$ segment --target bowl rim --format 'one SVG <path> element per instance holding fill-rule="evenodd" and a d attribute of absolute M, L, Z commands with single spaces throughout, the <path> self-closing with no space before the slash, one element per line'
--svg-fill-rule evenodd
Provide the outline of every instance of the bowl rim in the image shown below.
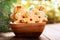
<path fill-rule="evenodd" d="M 46 22 L 38 23 L 16 23 L 10 22 L 10 24 L 46 24 Z"/>

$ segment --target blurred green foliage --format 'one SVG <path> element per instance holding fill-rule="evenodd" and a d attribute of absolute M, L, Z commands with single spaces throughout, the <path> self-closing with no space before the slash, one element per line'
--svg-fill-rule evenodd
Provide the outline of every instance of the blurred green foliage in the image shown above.
<path fill-rule="evenodd" d="M 48 22 L 46 23 L 55 23 L 56 22 L 55 19 L 55 12 L 56 14 L 55 10 L 52 9 L 48 11 L 47 14 L 48 18 Z"/>
<path fill-rule="evenodd" d="M 60 7 L 58 5 L 58 9 L 55 10 L 54 8 L 46 12 L 46 13 L 48 17 L 48 22 L 46 23 L 60 23 Z M 57 10 L 59 11 L 56 11 Z"/>
<path fill-rule="evenodd" d="M 16 0 L 0 0 L 0 32 L 5 32 L 9 31 L 9 27 L 10 15 L 11 14 L 10 9 L 12 5 L 13 1 L 15 4 Z"/>

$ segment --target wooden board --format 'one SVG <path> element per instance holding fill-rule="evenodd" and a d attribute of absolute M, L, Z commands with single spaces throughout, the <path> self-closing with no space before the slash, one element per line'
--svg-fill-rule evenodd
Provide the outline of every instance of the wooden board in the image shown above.
<path fill-rule="evenodd" d="M 49 38 L 47 39 L 54 40 L 60 40 L 60 24 L 50 24 L 46 25 L 46 26 L 43 33 L 41 33 L 47 37 Z"/>

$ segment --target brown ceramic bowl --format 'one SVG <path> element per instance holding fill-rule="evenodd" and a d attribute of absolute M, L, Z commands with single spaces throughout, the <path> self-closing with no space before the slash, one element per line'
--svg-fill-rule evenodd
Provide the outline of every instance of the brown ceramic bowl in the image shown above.
<path fill-rule="evenodd" d="M 15 34 L 16 36 L 23 37 L 39 37 L 43 31 L 45 27 L 45 24 L 47 23 L 20 23 L 18 24 L 10 23 L 12 30 Z"/>

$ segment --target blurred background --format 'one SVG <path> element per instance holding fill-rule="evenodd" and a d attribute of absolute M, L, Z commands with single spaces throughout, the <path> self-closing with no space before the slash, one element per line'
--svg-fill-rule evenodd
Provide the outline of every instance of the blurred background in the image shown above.
<path fill-rule="evenodd" d="M 22 5 L 26 8 L 30 8 L 28 7 L 33 6 L 35 7 L 39 5 L 44 6 L 46 10 L 45 13 L 48 17 L 48 21 L 47 24 L 60 23 L 60 0 L 0 0 L 0 32 L 7 32 L 11 30 L 9 23 L 10 23 L 10 14 L 14 12 L 13 11 L 14 6 L 18 5 L 16 4 Z"/>

